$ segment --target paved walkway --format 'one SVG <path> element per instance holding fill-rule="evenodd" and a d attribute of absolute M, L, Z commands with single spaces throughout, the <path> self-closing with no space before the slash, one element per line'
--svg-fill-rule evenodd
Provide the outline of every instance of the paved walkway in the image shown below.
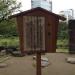
<path fill-rule="evenodd" d="M 75 55 L 71 55 L 64 53 L 53 53 L 55 54 L 50 53 L 52 54 L 46 54 L 46 57 L 48 57 L 50 63 L 51 63 L 48 67 L 42 68 L 42 75 L 75 75 L 75 64 L 71 64 L 67 63 L 65 59 L 68 57 L 75 57 Z M 8 67 L 4 68 L 0 68 L 0 75 L 36 75 L 36 69 L 33 65 L 32 66 L 33 62 L 32 56 L 26 56 L 24 57 L 11 57 L 11 59 L 7 60 L 8 61 L 4 62 L 8 64 Z"/>

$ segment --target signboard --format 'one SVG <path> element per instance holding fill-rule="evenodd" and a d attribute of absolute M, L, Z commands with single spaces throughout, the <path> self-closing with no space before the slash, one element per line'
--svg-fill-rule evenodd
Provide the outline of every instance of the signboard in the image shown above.
<path fill-rule="evenodd" d="M 44 52 L 48 52 L 51 53 L 56 51 L 56 44 L 57 36 L 56 36 L 57 34 L 59 19 L 64 20 L 65 20 L 65 18 L 55 14 L 44 9 L 39 7 L 23 12 L 20 13 L 12 16 L 10 17 L 16 17 L 17 19 L 18 29 L 20 41 L 20 49 L 23 55 L 25 54 L 25 52 L 29 51 L 36 52 L 37 66 L 36 64 L 37 68 L 36 73 L 37 75 L 41 75 L 41 54 L 44 50 Z M 33 16 L 34 15 L 36 16 Z"/>
<path fill-rule="evenodd" d="M 45 17 L 33 16 L 23 16 L 23 23 L 24 37 L 24 49 L 27 49 L 24 51 L 28 50 L 26 51 L 36 51 L 45 50 Z"/>
<path fill-rule="evenodd" d="M 75 20 L 70 20 L 69 23 L 69 52 L 71 53 L 75 53 Z"/>

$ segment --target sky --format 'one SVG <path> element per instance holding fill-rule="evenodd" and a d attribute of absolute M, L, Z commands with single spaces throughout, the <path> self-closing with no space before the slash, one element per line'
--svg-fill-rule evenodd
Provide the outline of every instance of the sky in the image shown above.
<path fill-rule="evenodd" d="M 75 0 L 51 0 L 53 4 L 53 8 L 52 11 L 57 14 L 61 11 L 65 10 L 72 9 L 75 11 Z M 31 7 L 31 0 L 17 0 L 21 2 L 22 2 L 22 8 L 21 9 L 25 11 L 26 10 L 30 9 Z M 75 16 L 75 13 L 74 14 Z"/>

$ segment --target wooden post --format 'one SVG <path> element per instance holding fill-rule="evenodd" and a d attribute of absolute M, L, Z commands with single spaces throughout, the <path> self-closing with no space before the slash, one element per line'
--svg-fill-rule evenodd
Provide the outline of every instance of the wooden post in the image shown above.
<path fill-rule="evenodd" d="M 36 66 L 37 64 L 36 69 L 36 75 L 41 75 L 41 53 L 39 52 L 37 52 L 36 57 L 37 58 L 36 61 Z"/>

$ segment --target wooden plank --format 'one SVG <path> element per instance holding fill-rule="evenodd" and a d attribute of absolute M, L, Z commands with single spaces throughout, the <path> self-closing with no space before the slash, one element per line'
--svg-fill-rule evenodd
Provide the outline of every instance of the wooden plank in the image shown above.
<path fill-rule="evenodd" d="M 41 53 L 39 52 L 37 52 L 36 57 L 36 66 L 37 64 L 36 69 L 36 75 L 41 75 Z"/>

